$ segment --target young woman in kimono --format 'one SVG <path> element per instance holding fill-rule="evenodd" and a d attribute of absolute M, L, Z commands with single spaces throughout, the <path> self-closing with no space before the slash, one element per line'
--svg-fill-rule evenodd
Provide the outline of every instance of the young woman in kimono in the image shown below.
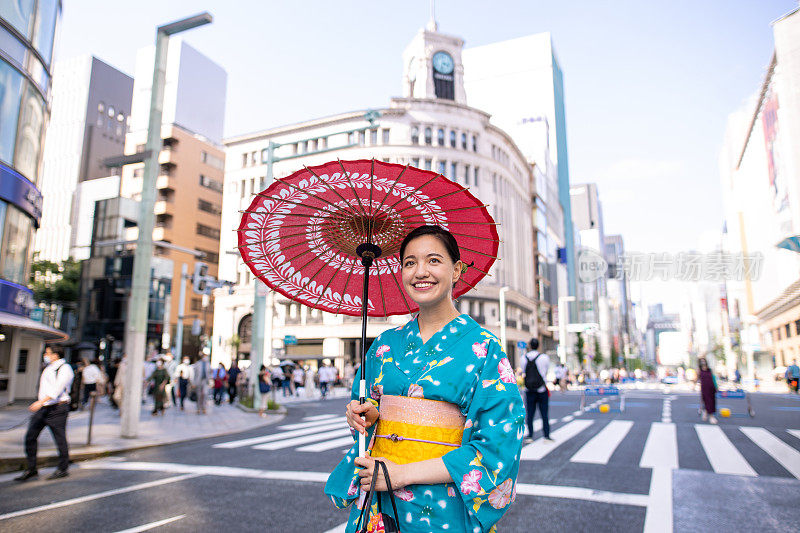
<path fill-rule="evenodd" d="M 465 269 L 454 236 L 439 226 L 422 226 L 410 232 L 400 248 L 403 289 L 420 308 L 418 316 L 402 327 L 384 332 L 375 340 L 366 356 L 365 370 L 370 400 L 361 406 L 358 402 L 358 387 L 354 384 L 352 400 L 347 407 L 347 420 L 355 432 L 366 434 L 371 447 L 367 457 L 359 458 L 357 441 L 331 474 L 324 490 L 337 508 L 344 508 L 359 499 L 359 490 L 368 491 L 376 458 L 387 465 L 398 508 L 399 528 L 403 533 L 438 531 L 469 532 L 495 531 L 494 525 L 508 509 L 515 498 L 525 413 L 513 370 L 498 339 L 467 315 L 458 313 L 452 299 L 453 286 Z M 376 497 L 380 497 L 384 513 L 393 514 L 383 476 L 379 474 Z M 356 504 L 351 511 L 345 531 L 354 532 L 360 511 Z M 369 531 L 382 531 L 374 499 Z"/>

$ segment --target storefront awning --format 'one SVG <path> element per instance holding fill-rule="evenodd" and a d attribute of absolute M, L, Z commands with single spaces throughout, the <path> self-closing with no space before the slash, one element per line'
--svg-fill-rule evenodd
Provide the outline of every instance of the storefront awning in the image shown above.
<path fill-rule="evenodd" d="M 0 325 L 29 331 L 34 334 L 42 336 L 47 341 L 66 341 L 69 337 L 66 333 L 29 318 L 5 312 L 0 312 Z"/>

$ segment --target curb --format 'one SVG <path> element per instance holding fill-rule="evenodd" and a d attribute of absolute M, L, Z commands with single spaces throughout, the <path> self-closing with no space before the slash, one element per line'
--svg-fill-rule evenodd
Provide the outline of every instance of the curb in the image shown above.
<path fill-rule="evenodd" d="M 271 421 L 263 421 L 259 424 L 248 428 L 222 431 L 201 437 L 194 437 L 184 438 L 162 442 L 150 442 L 113 449 L 102 449 L 91 451 L 75 451 L 74 447 L 70 445 L 70 463 L 102 458 L 132 451 L 141 450 L 163 446 L 219 437 L 240 432 L 256 429 L 280 422 L 286 414 L 286 408 L 276 411 L 267 411 L 271 414 L 280 415 Z M 18 457 L 0 458 L 0 474 L 24 470 L 28 464 L 25 456 Z M 37 468 L 56 466 L 58 462 L 58 454 L 54 449 L 51 455 L 37 457 Z M 248 412 L 248 408 L 242 407 L 242 409 Z"/>

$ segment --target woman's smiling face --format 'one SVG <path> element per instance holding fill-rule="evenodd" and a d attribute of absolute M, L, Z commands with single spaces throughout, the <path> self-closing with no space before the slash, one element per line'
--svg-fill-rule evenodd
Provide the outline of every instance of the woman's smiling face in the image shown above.
<path fill-rule="evenodd" d="M 409 242 L 404 251 L 405 255 L 402 259 L 402 278 L 404 289 L 411 299 L 421 308 L 427 308 L 434 307 L 443 301 L 452 299 L 452 286 L 460 277 L 461 261 L 454 263 L 441 240 L 431 235 L 423 235 Z"/>

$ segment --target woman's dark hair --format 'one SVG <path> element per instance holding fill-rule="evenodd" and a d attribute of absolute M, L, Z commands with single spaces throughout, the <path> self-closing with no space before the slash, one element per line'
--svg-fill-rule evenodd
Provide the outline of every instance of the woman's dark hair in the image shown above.
<path fill-rule="evenodd" d="M 266 367 L 263 363 L 260 367 L 260 371 L 265 371 L 266 369 Z"/>
<path fill-rule="evenodd" d="M 430 235 L 435 237 L 442 242 L 454 264 L 461 259 L 457 242 L 454 236 L 447 230 L 437 225 L 424 225 L 416 228 L 406 235 L 401 244 L 399 252 L 401 262 L 402 262 L 407 245 L 413 240 L 421 236 Z"/>

